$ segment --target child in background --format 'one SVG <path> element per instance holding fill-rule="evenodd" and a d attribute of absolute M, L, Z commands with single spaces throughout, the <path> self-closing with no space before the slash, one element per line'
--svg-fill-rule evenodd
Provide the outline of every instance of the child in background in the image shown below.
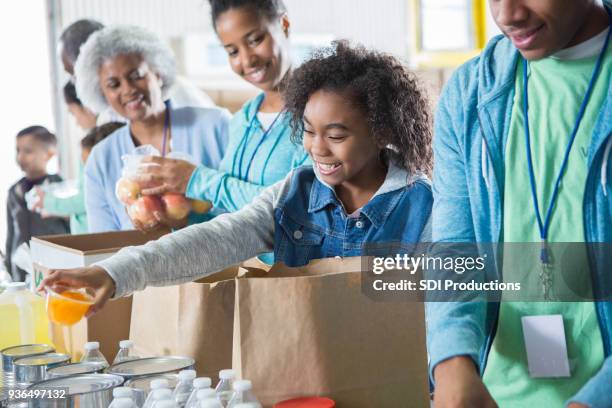
<path fill-rule="evenodd" d="M 273 249 L 276 261 L 291 266 L 303 265 L 316 258 L 365 255 L 386 256 L 411 252 L 413 244 L 430 239 L 428 223 L 432 204 L 432 194 L 426 175 L 431 169 L 431 138 L 428 105 L 413 76 L 394 57 L 339 42 L 332 48 L 321 51 L 295 71 L 285 90 L 285 105 L 290 115 L 294 138 L 300 139 L 314 164 L 295 169 L 283 180 L 271 186 L 240 211 L 219 216 L 212 221 L 188 227 L 143 246 L 126 248 L 114 256 L 91 267 L 53 271 L 40 286 L 60 284 L 76 287 L 92 287 L 96 292 L 96 303 L 91 311 L 97 311 L 111 295 L 122 296 L 150 285 L 169 285 L 192 281 L 259 254 Z"/>
<path fill-rule="evenodd" d="M 68 109 L 75 119 L 79 127 L 86 131 L 93 129 L 96 126 L 97 116 L 82 104 L 77 95 L 75 87 L 72 82 L 68 81 L 63 88 L 63 93 L 65 102 Z"/>
<path fill-rule="evenodd" d="M 116 130 L 124 125 L 124 123 L 116 122 L 111 122 L 91 129 L 81 141 L 81 164 L 79 171 L 78 183 L 76 193 L 67 197 L 51 192 L 46 192 L 41 187 L 36 187 L 37 191 L 37 201 L 34 205 L 33 210 L 40 211 L 43 216 L 50 215 L 70 217 L 70 227 L 73 234 L 82 234 L 88 232 L 84 193 L 84 166 L 91 151 L 94 146 Z"/>
<path fill-rule="evenodd" d="M 34 236 L 43 235 L 64 234 L 70 232 L 68 221 L 62 218 L 54 217 L 43 219 L 40 214 L 28 210 L 25 198 L 26 193 L 31 190 L 34 186 L 38 186 L 45 182 L 58 182 L 62 180 L 60 176 L 47 174 L 46 167 L 49 160 L 55 155 L 57 141 L 55 135 L 42 126 L 30 126 L 20 131 L 16 137 L 16 162 L 24 173 L 24 177 L 17 182 L 10 188 L 7 199 L 7 232 L 5 265 L 14 281 L 24 281 L 26 276 L 25 272 L 12 263 L 13 254 L 21 244 L 28 242 Z"/>

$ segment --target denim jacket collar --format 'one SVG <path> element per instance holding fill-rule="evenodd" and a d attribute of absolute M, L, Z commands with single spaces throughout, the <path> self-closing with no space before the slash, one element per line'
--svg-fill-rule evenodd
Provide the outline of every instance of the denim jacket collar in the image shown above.
<path fill-rule="evenodd" d="M 396 204 L 399 196 L 386 200 L 376 200 L 376 204 L 372 204 L 376 197 L 384 194 L 402 189 L 420 180 L 425 181 L 427 180 L 426 176 L 420 173 L 412 176 L 404 169 L 392 163 L 390 163 L 384 182 L 366 205 L 361 210 L 361 214 L 365 215 L 375 226 L 379 227 L 384 224 L 385 219 Z M 317 168 L 312 166 L 316 176 L 316 180 L 313 184 L 310 195 L 308 212 L 311 213 L 319 211 L 330 205 L 334 205 L 343 208 L 342 204 L 336 195 L 335 190 L 321 179 Z"/>

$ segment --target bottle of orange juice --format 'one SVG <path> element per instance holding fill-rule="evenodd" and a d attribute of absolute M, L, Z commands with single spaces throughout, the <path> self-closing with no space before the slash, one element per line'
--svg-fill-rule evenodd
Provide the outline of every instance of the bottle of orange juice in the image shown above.
<path fill-rule="evenodd" d="M 44 299 L 28 291 L 25 283 L 22 282 L 8 283 L 5 291 L 0 294 L 0 320 L 2 328 L 0 331 L 0 349 L 16 345 L 40 343 L 43 344 L 51 344 L 49 329 L 49 322 L 45 310 Z"/>

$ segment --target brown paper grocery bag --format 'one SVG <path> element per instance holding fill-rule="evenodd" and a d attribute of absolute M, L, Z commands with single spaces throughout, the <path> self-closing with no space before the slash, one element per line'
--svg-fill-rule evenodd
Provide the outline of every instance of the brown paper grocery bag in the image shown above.
<path fill-rule="evenodd" d="M 317 260 L 302 268 L 288 268 L 283 265 L 275 265 L 264 278 L 237 278 L 233 346 L 233 366 L 239 377 L 252 380 L 255 394 L 265 407 L 270 407 L 276 402 L 298 396 L 324 395 L 334 399 L 340 408 L 378 408 L 429 407 L 428 385 L 423 303 L 415 302 L 395 303 L 375 302 L 363 294 L 361 288 L 361 258 Z"/>
<path fill-rule="evenodd" d="M 166 287 L 150 287 L 133 295 L 132 316 L 130 332 L 130 339 L 134 341 L 134 353 L 140 356 L 180 355 L 195 358 L 197 375 L 217 379 L 219 369 L 231 368 L 234 307 L 235 279 L 240 273 L 247 273 L 236 265 L 195 282 Z M 267 268 L 265 264 L 252 260 L 243 264 L 250 270 L 249 275 L 261 275 Z"/>

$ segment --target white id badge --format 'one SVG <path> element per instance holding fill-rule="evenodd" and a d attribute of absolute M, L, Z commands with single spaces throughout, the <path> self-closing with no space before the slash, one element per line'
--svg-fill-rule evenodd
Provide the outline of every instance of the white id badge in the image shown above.
<path fill-rule="evenodd" d="M 541 315 L 539 316 L 526 316 L 521 319 L 522 323 L 523 333 L 527 355 L 529 373 L 532 378 L 547 378 L 570 377 L 569 361 L 567 354 L 567 347 L 562 316 L 560 315 Z"/>

